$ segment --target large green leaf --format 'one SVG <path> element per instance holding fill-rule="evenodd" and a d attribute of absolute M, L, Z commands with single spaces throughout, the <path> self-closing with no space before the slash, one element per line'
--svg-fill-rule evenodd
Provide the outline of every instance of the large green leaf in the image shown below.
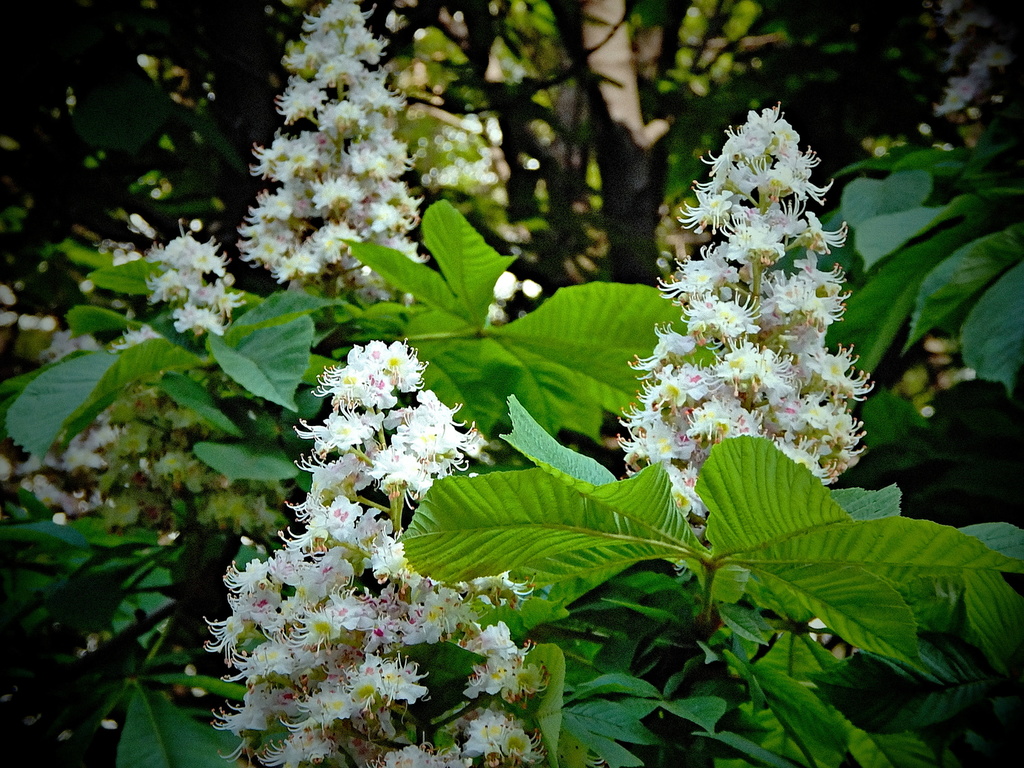
<path fill-rule="evenodd" d="M 440 200 L 429 207 L 423 216 L 422 227 L 424 243 L 437 262 L 448 286 L 458 303 L 454 311 L 478 329 L 486 324 L 489 305 L 494 301 L 494 287 L 498 278 L 517 257 L 501 257 L 448 201 Z"/>
<path fill-rule="evenodd" d="M 973 648 L 951 636 L 934 636 L 921 640 L 922 656 L 927 671 L 917 670 L 906 665 L 866 652 L 859 653 L 814 677 L 819 694 L 838 709 L 855 725 L 867 731 L 879 733 L 898 733 L 944 722 L 964 709 L 981 700 L 1001 679 L 987 668 Z"/>
<path fill-rule="evenodd" d="M 290 479 L 296 476 L 299 471 L 297 466 L 281 449 L 271 445 L 255 445 L 247 443 L 221 443 L 204 441 L 196 443 L 193 447 L 194 454 L 206 464 L 232 481 L 240 479 L 251 479 L 264 481 Z"/>
<path fill-rule="evenodd" d="M 933 749 L 914 733 L 881 734 L 871 733 L 858 729 L 853 729 L 850 736 L 849 745 L 850 753 L 860 768 L 932 768 L 945 764 L 939 761 Z"/>
<path fill-rule="evenodd" d="M 242 437 L 242 431 L 216 404 L 208 391 L 201 385 L 186 375 L 178 372 L 171 371 L 165 374 L 157 385 L 179 405 L 192 410 L 209 425 L 221 430 L 230 435 L 237 437 Z"/>
<path fill-rule="evenodd" d="M 656 342 L 654 327 L 679 321 L 678 310 L 651 286 L 598 283 L 562 288 L 536 310 L 505 325 L 490 326 L 486 319 L 496 280 L 514 259 L 497 255 L 453 206 L 443 201 L 430 206 L 424 218 L 424 240 L 440 266 L 440 272 L 410 260 L 396 251 L 371 244 L 352 243 L 353 253 L 399 289 L 414 296 L 433 310 L 414 314 L 405 329 L 406 338 L 417 350 L 421 359 L 430 363 L 425 375 L 427 385 L 449 404 L 464 403 L 463 416 L 487 435 L 504 417 L 506 398 L 514 393 L 544 429 L 554 433 L 566 428 L 598 440 L 605 411 L 618 414 L 634 399 L 639 386 L 631 362 L 638 356 L 648 355 Z"/>
<path fill-rule="evenodd" d="M 866 519 L 853 520 L 806 468 L 796 465 L 764 438 L 743 437 L 726 440 L 713 448 L 696 487 L 710 509 L 707 533 L 715 558 L 747 568 L 755 579 L 752 592 L 759 602 L 798 621 L 819 617 L 831 630 L 855 645 L 916 664 L 916 619 L 906 602 L 919 578 L 946 575 L 958 577 L 964 572 L 1022 572 L 1024 562 L 994 551 L 975 538 L 953 528 L 928 521 L 892 516 L 874 517 L 886 511 L 887 503 L 859 507 Z M 871 501 L 871 495 L 840 494 L 849 503 Z"/>
<path fill-rule="evenodd" d="M 1024 224 L 1016 224 L 1004 230 L 987 235 L 965 244 L 931 270 L 922 283 L 917 298 L 905 350 L 935 327 L 956 334 L 972 302 L 1004 271 L 1024 258 Z"/>
<path fill-rule="evenodd" d="M 104 352 L 94 352 L 66 359 L 47 369 L 30 381 L 8 410 L 6 416 L 6 431 L 13 441 L 31 454 L 44 455 L 58 436 L 65 421 L 89 396 L 107 371 L 117 360 L 117 356 Z"/>
<path fill-rule="evenodd" d="M 234 750 L 237 740 L 233 735 L 215 729 L 210 725 L 193 720 L 159 694 L 139 687 L 131 698 L 117 750 L 116 768 L 224 768 L 224 757 Z"/>
<path fill-rule="evenodd" d="M 309 294 L 301 291 L 281 291 L 272 294 L 247 312 L 235 318 L 227 332 L 225 340 L 229 346 L 236 344 L 240 339 L 258 329 L 285 324 L 302 316 L 310 314 L 339 302 Z"/>
<path fill-rule="evenodd" d="M 411 294 L 429 306 L 456 316 L 457 300 L 453 292 L 439 272 L 424 264 L 413 261 L 402 252 L 372 243 L 351 242 L 349 245 L 354 256 L 377 272 L 396 288 L 402 292 Z M 465 323 L 469 323 L 468 318 L 463 318 Z"/>
<path fill-rule="evenodd" d="M 897 589 L 884 579 L 863 568 L 855 566 L 838 567 L 832 564 L 819 562 L 773 562 L 747 563 L 756 581 L 757 589 L 749 589 L 758 602 L 782 615 L 801 622 L 814 618 L 821 620 L 831 631 L 855 646 L 912 662 L 917 658 L 916 632 L 917 626 L 913 613 Z"/>
<path fill-rule="evenodd" d="M 993 214 L 992 207 L 979 196 L 966 195 L 955 198 L 946 208 L 941 221 L 936 221 L 935 233 L 900 250 L 880 264 L 863 287 L 857 289 L 848 300 L 843 323 L 833 323 L 828 332 L 829 345 L 840 343 L 856 348 L 860 358 L 859 365 L 865 370 L 873 370 L 893 344 L 914 306 L 919 288 L 926 274 L 937 264 L 962 245 L 974 239 L 979 231 L 984 231 L 988 221 Z"/>
<path fill-rule="evenodd" d="M 789 459 L 769 439 L 743 436 L 725 440 L 714 447 L 702 468 L 696 488 L 709 510 L 707 536 L 716 556 L 758 548 L 796 533 L 839 522 L 848 522 L 851 518 L 810 471 Z"/>
<path fill-rule="evenodd" d="M 854 520 L 865 520 L 900 515 L 901 490 L 894 484 L 878 490 L 868 490 L 857 488 L 836 489 L 831 492 L 833 500 L 837 501 Z"/>
<path fill-rule="evenodd" d="M 732 668 L 748 681 L 755 680 L 765 696 L 767 704 L 781 725 L 811 765 L 822 765 L 817 760 L 823 760 L 825 766 L 839 763 L 845 754 L 849 727 L 839 713 L 819 699 L 805 683 L 794 676 L 787 659 L 781 659 L 774 649 L 756 664 L 750 664 L 728 651 L 724 652 Z"/>
<path fill-rule="evenodd" d="M 635 399 L 639 387 L 636 371 L 629 365 L 636 357 L 649 354 L 657 340 L 653 328 L 679 321 L 679 311 L 650 286 L 595 282 L 561 289 L 536 310 L 517 320 L 491 330 L 491 334 L 529 373 L 537 385 L 516 393 L 524 405 L 543 427 L 554 433 L 562 426 L 596 437 L 599 430 L 602 409 L 617 414 Z M 579 406 L 569 415 L 572 421 L 564 422 L 565 403 L 548 393 L 560 390 L 563 401 Z"/>
<path fill-rule="evenodd" d="M 77 305 L 68 310 L 66 318 L 69 327 L 75 336 L 113 331 L 121 331 L 129 327 L 131 322 L 121 313 L 101 307 L 89 305 Z"/>
<path fill-rule="evenodd" d="M 157 264 L 140 259 L 117 265 L 100 268 L 89 273 L 88 277 L 97 287 L 116 292 L 133 295 L 147 295 L 151 292 L 146 283 L 147 278 L 160 272 L 160 268 Z"/>
<path fill-rule="evenodd" d="M 158 378 L 165 371 L 188 368 L 199 364 L 201 358 L 163 338 L 153 338 L 119 352 L 113 365 L 109 367 L 88 397 L 66 421 L 66 440 L 87 427 L 103 409 L 107 407 L 130 383 Z"/>
<path fill-rule="evenodd" d="M 615 481 L 615 476 L 606 468 L 591 457 L 576 452 L 562 445 L 539 426 L 514 395 L 509 398 L 509 413 L 513 428 L 511 432 L 502 436 L 504 440 L 540 467 L 553 475 L 574 485 L 579 481 L 581 490 L 589 490 L 596 486 Z"/>
<path fill-rule="evenodd" d="M 1005 673 L 1014 668 L 1019 669 L 1024 657 L 1024 597 L 1007 583 L 1002 574 L 989 571 L 965 573 L 965 588 L 964 601 L 967 625 L 966 639 L 981 649 L 995 669 Z"/>
<path fill-rule="evenodd" d="M 584 494 L 540 469 L 490 473 L 474 477 L 449 477 L 436 482 L 423 499 L 402 540 L 410 562 L 419 571 L 442 580 L 456 581 L 509 571 L 542 584 L 603 571 L 649 559 L 679 561 L 697 554 L 683 529 L 688 527 L 672 502 L 669 481 L 661 466 L 651 466 L 630 479 L 597 487 Z"/>
<path fill-rule="evenodd" d="M 932 175 L 924 170 L 906 170 L 894 172 L 882 179 L 874 179 L 863 177 L 853 179 L 844 187 L 840 205 L 842 217 L 852 228 L 856 228 L 864 222 L 881 215 L 890 214 L 921 206 L 931 192 L 933 184 Z"/>
<path fill-rule="evenodd" d="M 964 322 L 961 339 L 965 364 L 975 369 L 978 378 L 1002 383 L 1011 397 L 1013 395 L 1021 366 L 1024 362 L 1024 323 L 1020 322 L 1024 314 L 1024 260 L 998 278 L 997 282 L 982 295 Z"/>
<path fill-rule="evenodd" d="M 853 239 L 855 248 L 861 254 L 866 270 L 870 268 L 918 235 L 928 230 L 930 226 L 943 211 L 942 207 L 929 207 L 921 206 L 892 213 L 879 215 L 863 221 L 853 229 Z"/>
<path fill-rule="evenodd" d="M 311 319 L 304 314 L 284 324 L 257 329 L 243 338 L 233 348 L 217 336 L 209 336 L 209 343 L 212 354 L 225 373 L 253 394 L 294 411 L 298 410 L 294 398 L 296 390 L 309 366 L 311 345 L 313 341 L 314 327 Z"/>

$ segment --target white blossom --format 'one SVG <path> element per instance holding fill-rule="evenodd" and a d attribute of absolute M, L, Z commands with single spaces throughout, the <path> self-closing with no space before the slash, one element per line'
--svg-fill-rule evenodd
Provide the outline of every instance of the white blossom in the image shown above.
<path fill-rule="evenodd" d="M 846 228 L 826 232 L 815 214 L 805 211 L 808 201 L 820 202 L 828 186 L 815 186 L 809 178 L 818 158 L 799 149 L 799 137 L 777 108 L 749 113 L 746 124 L 729 132 L 721 154 L 711 160 L 711 180 L 696 186 L 696 204 L 685 209 L 680 222 L 699 231 L 711 229 L 726 239 L 703 247 L 700 258 L 681 262 L 675 275 L 662 286 L 662 294 L 680 306 L 685 332 L 657 328 L 658 341 L 653 356 L 636 362 L 644 388 L 622 422 L 629 432 L 619 440 L 632 470 L 650 463 L 663 463 L 672 481 L 675 500 L 699 532 L 708 511 L 694 490 L 698 472 L 714 444 L 737 435 L 765 436 L 828 484 L 856 460 L 861 426 L 848 412 L 849 401 L 863 398 L 870 388 L 863 373 L 854 371 L 855 358 L 850 350 L 827 351 L 824 342 L 826 330 L 844 312 L 839 269 L 819 269 L 818 258 L 844 242 Z M 796 257 L 785 270 L 776 265 L 791 252 Z"/>

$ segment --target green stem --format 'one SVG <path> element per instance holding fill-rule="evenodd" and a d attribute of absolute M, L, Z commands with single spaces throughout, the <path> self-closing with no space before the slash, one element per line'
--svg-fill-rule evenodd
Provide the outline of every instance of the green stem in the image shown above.
<path fill-rule="evenodd" d="M 390 516 L 391 512 L 390 508 L 373 501 L 361 495 L 356 495 L 354 499 L 355 501 L 364 505 L 379 510 L 377 511 L 387 512 Z"/>
<path fill-rule="evenodd" d="M 709 638 L 718 627 L 719 621 L 712 596 L 713 583 L 717 568 L 716 562 L 705 562 L 705 575 L 701 597 L 702 601 L 702 608 L 695 620 L 696 630 L 705 639 Z"/>
<path fill-rule="evenodd" d="M 464 339 L 480 338 L 485 335 L 482 329 L 468 329 L 461 331 L 448 331 L 413 335 L 405 337 L 406 342 L 414 343 L 418 341 L 442 340 L 447 339 Z"/>

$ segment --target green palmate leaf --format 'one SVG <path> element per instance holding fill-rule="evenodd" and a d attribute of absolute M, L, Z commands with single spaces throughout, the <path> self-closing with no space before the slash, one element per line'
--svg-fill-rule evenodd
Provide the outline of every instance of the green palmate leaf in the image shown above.
<path fill-rule="evenodd" d="M 709 509 L 707 535 L 716 556 L 757 548 L 795 533 L 839 522 L 848 522 L 851 518 L 808 469 L 790 460 L 769 439 L 744 436 L 725 440 L 714 447 L 702 468 L 696 490 Z"/>
<path fill-rule="evenodd" d="M 1024 559 L 1024 530 L 1007 522 L 993 522 L 966 526 L 959 529 L 962 533 L 967 534 L 983 542 L 986 546 L 1011 558 Z"/>
<path fill-rule="evenodd" d="M 772 633 L 772 629 L 757 610 L 733 603 L 723 603 L 718 606 L 719 614 L 725 625 L 738 635 L 757 644 L 766 645 Z"/>
<path fill-rule="evenodd" d="M 146 679 L 165 685 L 177 685 L 195 689 L 200 689 L 214 695 L 237 701 L 243 701 L 247 688 L 244 684 L 230 682 L 223 679 L 206 675 L 190 675 L 186 673 L 166 673 L 147 676 Z"/>
<path fill-rule="evenodd" d="M 230 734 L 213 729 L 209 724 L 201 724 L 186 715 L 160 695 L 139 687 L 130 700 L 122 734 L 117 749 L 116 768 L 223 768 L 224 757 L 234 750 L 237 740 Z"/>
<path fill-rule="evenodd" d="M 819 695 L 838 709 L 857 727 L 876 733 L 896 733 L 921 728 L 943 722 L 985 697 L 987 693 L 1001 679 L 986 667 L 975 650 L 955 637 L 946 635 L 921 638 L 922 658 L 928 671 L 919 671 L 908 666 L 864 651 L 814 677 Z"/>
<path fill-rule="evenodd" d="M 47 369 L 30 381 L 8 410 L 6 416 L 6 430 L 13 441 L 31 454 L 44 455 L 58 437 L 65 421 L 88 398 L 104 375 L 117 362 L 117 356 L 104 352 L 96 352 L 68 358 Z"/>
<path fill-rule="evenodd" d="M 113 331 L 122 331 L 128 328 L 130 324 L 129 320 L 122 314 L 105 308 L 87 305 L 78 305 L 69 310 L 66 317 L 70 329 L 75 336 Z"/>
<path fill-rule="evenodd" d="M 485 326 L 489 306 L 494 300 L 494 286 L 498 278 L 517 257 L 501 257 L 448 201 L 441 200 L 431 205 L 424 214 L 422 225 L 424 244 L 434 257 L 450 289 L 458 301 L 457 314 L 478 328 Z"/>
<path fill-rule="evenodd" d="M 200 363 L 200 358 L 164 338 L 150 339 L 121 351 L 87 398 L 66 421 L 65 439 L 69 439 L 90 424 L 100 412 L 110 404 L 131 383 L 156 379 L 165 371 L 192 367 Z"/>
<path fill-rule="evenodd" d="M 962 246 L 932 269 L 921 285 L 916 301 L 910 333 L 904 349 L 908 348 L 932 329 L 938 328 L 955 335 L 970 305 L 998 275 L 1024 258 L 1024 224 L 1016 224 L 1004 230 L 976 239 Z"/>
<path fill-rule="evenodd" d="M 939 207 L 916 207 L 893 213 L 879 215 L 861 222 L 853 229 L 853 238 L 854 246 L 861 255 L 866 269 L 870 269 L 887 255 L 892 253 L 918 235 L 928 230 L 944 210 Z"/>
<path fill-rule="evenodd" d="M 146 279 L 160 271 L 160 267 L 156 264 L 141 259 L 114 266 L 105 267 L 89 273 L 88 277 L 97 287 L 119 293 L 134 295 L 147 295 L 151 292 L 146 283 Z"/>
<path fill-rule="evenodd" d="M 924 170 L 906 170 L 892 173 L 884 179 L 857 178 L 849 182 L 844 189 L 841 201 L 841 210 L 842 218 L 847 221 L 850 227 L 856 227 L 867 220 L 881 215 L 890 214 L 921 206 L 930 194 L 933 186 L 932 175 Z"/>
<path fill-rule="evenodd" d="M 90 545 L 84 536 L 77 530 L 69 526 L 55 523 L 51 520 L 44 520 L 32 522 L 16 523 L 5 520 L 0 526 L 0 541 L 16 541 L 20 542 L 47 545 L 57 548 L 65 549 L 69 547 L 79 549 L 88 549 Z"/>
<path fill-rule="evenodd" d="M 338 302 L 298 291 L 281 291 L 273 294 L 242 315 L 236 317 L 226 335 L 225 341 L 231 346 L 237 343 L 240 339 L 258 329 L 284 324 L 329 306 L 337 304 Z"/>
<path fill-rule="evenodd" d="M 209 425 L 221 430 L 230 435 L 237 437 L 242 437 L 242 431 L 217 406 L 209 392 L 197 382 L 185 375 L 177 372 L 167 372 L 157 385 L 179 405 L 192 410 Z"/>
<path fill-rule="evenodd" d="M 855 646 L 913 662 L 917 656 L 916 632 L 917 626 L 913 613 L 899 592 L 887 581 L 864 569 L 855 566 L 839 567 L 829 563 L 787 563 L 760 562 L 748 565 L 759 587 L 753 592 L 758 602 L 793 620 L 804 622 L 817 617 L 833 632 Z"/>
<path fill-rule="evenodd" d="M 309 366 L 310 352 L 314 331 L 313 321 L 307 316 L 301 316 L 281 325 L 256 329 L 232 347 L 217 336 L 210 336 L 209 343 L 212 354 L 225 373 L 253 394 L 293 411 L 298 410 L 294 398 L 296 390 Z"/>
<path fill-rule="evenodd" d="M 280 480 L 294 478 L 299 471 L 295 463 L 281 450 L 274 446 L 234 443 L 198 442 L 193 447 L 194 454 L 206 464 L 232 481 L 240 479 L 271 480 Z"/>
<path fill-rule="evenodd" d="M 919 288 L 926 274 L 937 264 L 962 245 L 974 239 L 979 231 L 984 231 L 993 213 L 991 205 L 978 196 L 966 195 L 955 198 L 946 208 L 932 236 L 900 250 L 881 264 L 866 285 L 855 292 L 847 302 L 847 310 L 842 323 L 835 323 L 829 328 L 828 343 L 832 345 L 839 343 L 856 348 L 860 357 L 859 364 L 864 370 L 873 370 L 891 347 L 913 308 Z"/>
<path fill-rule="evenodd" d="M 352 243 L 353 253 L 399 289 L 412 294 L 432 310 L 412 314 L 404 332 L 428 366 L 424 382 L 449 404 L 465 403 L 462 415 L 486 434 L 504 417 L 506 399 L 514 393 L 545 429 L 554 432 L 567 428 L 598 440 L 604 411 L 619 413 L 633 399 L 638 388 L 635 373 L 629 364 L 636 355 L 648 354 L 655 344 L 654 326 L 679 321 L 678 311 L 649 286 L 597 283 L 561 289 L 535 311 L 504 326 L 489 326 L 486 319 L 496 280 L 514 259 L 497 255 L 450 204 L 441 201 L 430 208 L 424 218 L 425 241 L 439 263 L 440 273 L 395 251 L 370 244 Z"/>
<path fill-rule="evenodd" d="M 961 339 L 963 350 L 964 362 L 975 370 L 979 378 L 1002 383 L 1011 397 L 1014 391 L 1021 366 L 1024 362 L 1024 324 L 1019 321 L 1024 315 L 1024 260 L 1000 277 L 996 283 L 983 294 L 965 320 Z"/>
<path fill-rule="evenodd" d="M 540 469 L 491 473 L 475 477 L 449 477 L 437 482 L 425 496 L 403 538 L 407 557 L 416 569 L 442 580 L 461 580 L 509 571 L 543 584 L 622 567 L 643 560 L 660 558 L 677 561 L 698 555 L 683 530 L 687 526 L 672 503 L 669 480 L 660 466 L 651 466 L 630 479 L 595 488 L 591 493 L 583 494 Z"/>
<path fill-rule="evenodd" d="M 659 702 L 659 707 L 672 714 L 695 723 L 708 732 L 714 732 L 715 726 L 728 709 L 727 701 L 717 696 L 692 696 L 686 698 Z"/>
<path fill-rule="evenodd" d="M 818 760 L 822 760 L 825 765 L 834 765 L 840 762 L 846 751 L 848 727 L 840 714 L 824 703 L 801 681 L 794 678 L 785 665 L 779 665 L 776 660 L 751 665 L 726 650 L 725 655 L 734 669 L 746 679 L 756 681 L 769 707 L 781 726 L 807 760 L 810 765 L 819 765 Z"/>
<path fill-rule="evenodd" d="M 915 618 L 907 603 L 920 579 L 946 575 L 959 578 L 964 572 L 1022 572 L 1024 563 L 988 548 L 982 542 L 955 529 L 927 521 L 892 516 L 871 518 L 887 506 L 871 503 L 871 496 L 844 494 L 848 503 L 858 499 L 868 519 L 853 520 L 808 471 L 792 462 L 766 440 L 758 438 L 734 438 L 714 447 L 696 486 L 710 509 L 707 533 L 715 557 L 749 569 L 754 579 L 747 589 L 763 604 L 798 621 L 818 617 L 835 633 L 857 646 L 916 663 Z"/>
<path fill-rule="evenodd" d="M 988 571 L 966 573 L 964 601 L 967 625 L 965 638 L 982 650 L 994 668 L 1005 674 L 1012 668 L 1019 668 L 1024 658 L 1024 598 L 1006 582 L 1001 574 Z"/>
<path fill-rule="evenodd" d="M 959 579 L 966 573 L 988 573 L 998 577 L 997 571 L 1021 572 L 1024 563 L 996 552 L 958 530 L 926 521 L 895 517 L 877 519 L 836 525 L 802 534 L 735 557 L 752 571 L 778 604 L 785 605 L 792 599 L 825 622 L 830 629 L 855 645 L 914 663 L 913 640 L 915 619 L 906 604 L 908 600 L 917 600 L 920 581 L 948 576 Z M 965 596 L 971 606 L 971 590 Z"/>
<path fill-rule="evenodd" d="M 938 760 L 934 750 L 930 747 L 918 736 L 912 733 L 884 734 L 870 733 L 857 729 L 852 729 L 849 741 L 849 751 L 861 768 L 931 768 L 945 764 Z"/>
<path fill-rule="evenodd" d="M 529 664 L 540 664 L 546 673 L 547 684 L 542 693 L 532 699 L 528 711 L 531 718 L 535 721 L 541 732 L 542 742 L 548 755 L 553 756 L 557 760 L 560 750 L 560 735 L 562 728 L 563 696 L 565 681 L 565 659 L 561 648 L 554 644 L 546 643 L 534 646 L 530 651 L 527 658 Z M 552 768 L 559 768 L 556 763 Z"/>
<path fill-rule="evenodd" d="M 647 699 L 626 699 L 618 701 L 593 699 L 563 709 L 563 721 L 565 729 L 598 756 L 604 759 L 611 768 L 643 765 L 641 760 L 616 742 L 620 741 L 636 744 L 659 744 L 659 738 L 639 722 L 659 705 L 658 701 Z"/>
<path fill-rule="evenodd" d="M 679 321 L 679 311 L 650 286 L 596 283 L 561 289 L 535 311 L 506 325 L 492 329 L 491 334 L 525 370 L 521 389 L 514 392 L 538 422 L 552 434 L 563 427 L 595 437 L 599 434 L 602 410 L 618 414 L 635 399 L 638 386 L 635 370 L 629 364 L 636 358 L 650 353 L 656 340 L 653 328 Z"/>
<path fill-rule="evenodd" d="M 594 487 L 615 481 L 615 476 L 596 460 L 565 447 L 543 430 L 513 394 L 508 400 L 509 412 L 513 428 L 509 434 L 502 435 L 503 439 L 540 467 L 551 474 L 574 485 L 579 481 L 581 490 L 590 490 Z"/>
<path fill-rule="evenodd" d="M 866 520 L 899 515 L 902 494 L 897 485 L 891 485 L 879 490 L 867 490 L 858 488 L 838 489 L 831 491 L 832 498 L 855 520 Z"/>
<path fill-rule="evenodd" d="M 458 417 L 468 423 L 473 423 L 485 434 L 489 434 L 507 411 L 507 398 L 511 393 L 523 390 L 527 386 L 523 382 L 531 375 L 521 367 L 521 363 L 491 338 L 460 339 L 456 338 L 437 341 L 419 340 L 412 342 L 417 349 L 421 360 L 430 361 L 423 375 L 425 387 L 434 391 L 442 400 L 451 405 L 463 404 Z"/>
<path fill-rule="evenodd" d="M 649 682 L 625 673 L 606 673 L 574 687 L 568 700 L 574 701 L 596 696 L 606 696 L 610 694 L 622 694 L 638 698 L 651 698 L 660 699 L 661 695 L 659 690 Z"/>
<path fill-rule="evenodd" d="M 440 273 L 424 264 L 413 261 L 402 252 L 372 243 L 349 242 L 349 245 L 355 257 L 378 273 L 401 292 L 411 294 L 427 305 L 452 315 L 459 316 L 457 298 Z M 468 318 L 463 318 L 465 323 L 469 323 Z"/>
<path fill-rule="evenodd" d="M 801 768 L 797 764 L 785 758 L 780 756 L 745 737 L 732 732 L 725 731 L 717 733 L 697 733 L 696 735 L 715 740 L 730 747 L 743 755 L 754 760 L 756 765 L 763 765 L 772 768 Z"/>

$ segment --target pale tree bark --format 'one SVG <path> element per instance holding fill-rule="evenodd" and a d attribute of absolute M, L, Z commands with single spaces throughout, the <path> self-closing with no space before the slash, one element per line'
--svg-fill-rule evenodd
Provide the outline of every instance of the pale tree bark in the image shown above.
<path fill-rule="evenodd" d="M 622 282 L 654 283 L 659 276 L 655 238 L 661 200 L 660 172 L 653 165 L 652 147 L 668 131 L 668 123 L 660 119 L 645 123 L 641 109 L 636 61 L 627 26 L 625 0 L 580 0 L 582 15 L 582 40 L 590 70 L 595 75 L 596 87 L 592 89 L 591 108 L 598 130 L 597 160 L 601 175 L 603 210 L 610 242 L 609 255 L 612 279 Z"/>

